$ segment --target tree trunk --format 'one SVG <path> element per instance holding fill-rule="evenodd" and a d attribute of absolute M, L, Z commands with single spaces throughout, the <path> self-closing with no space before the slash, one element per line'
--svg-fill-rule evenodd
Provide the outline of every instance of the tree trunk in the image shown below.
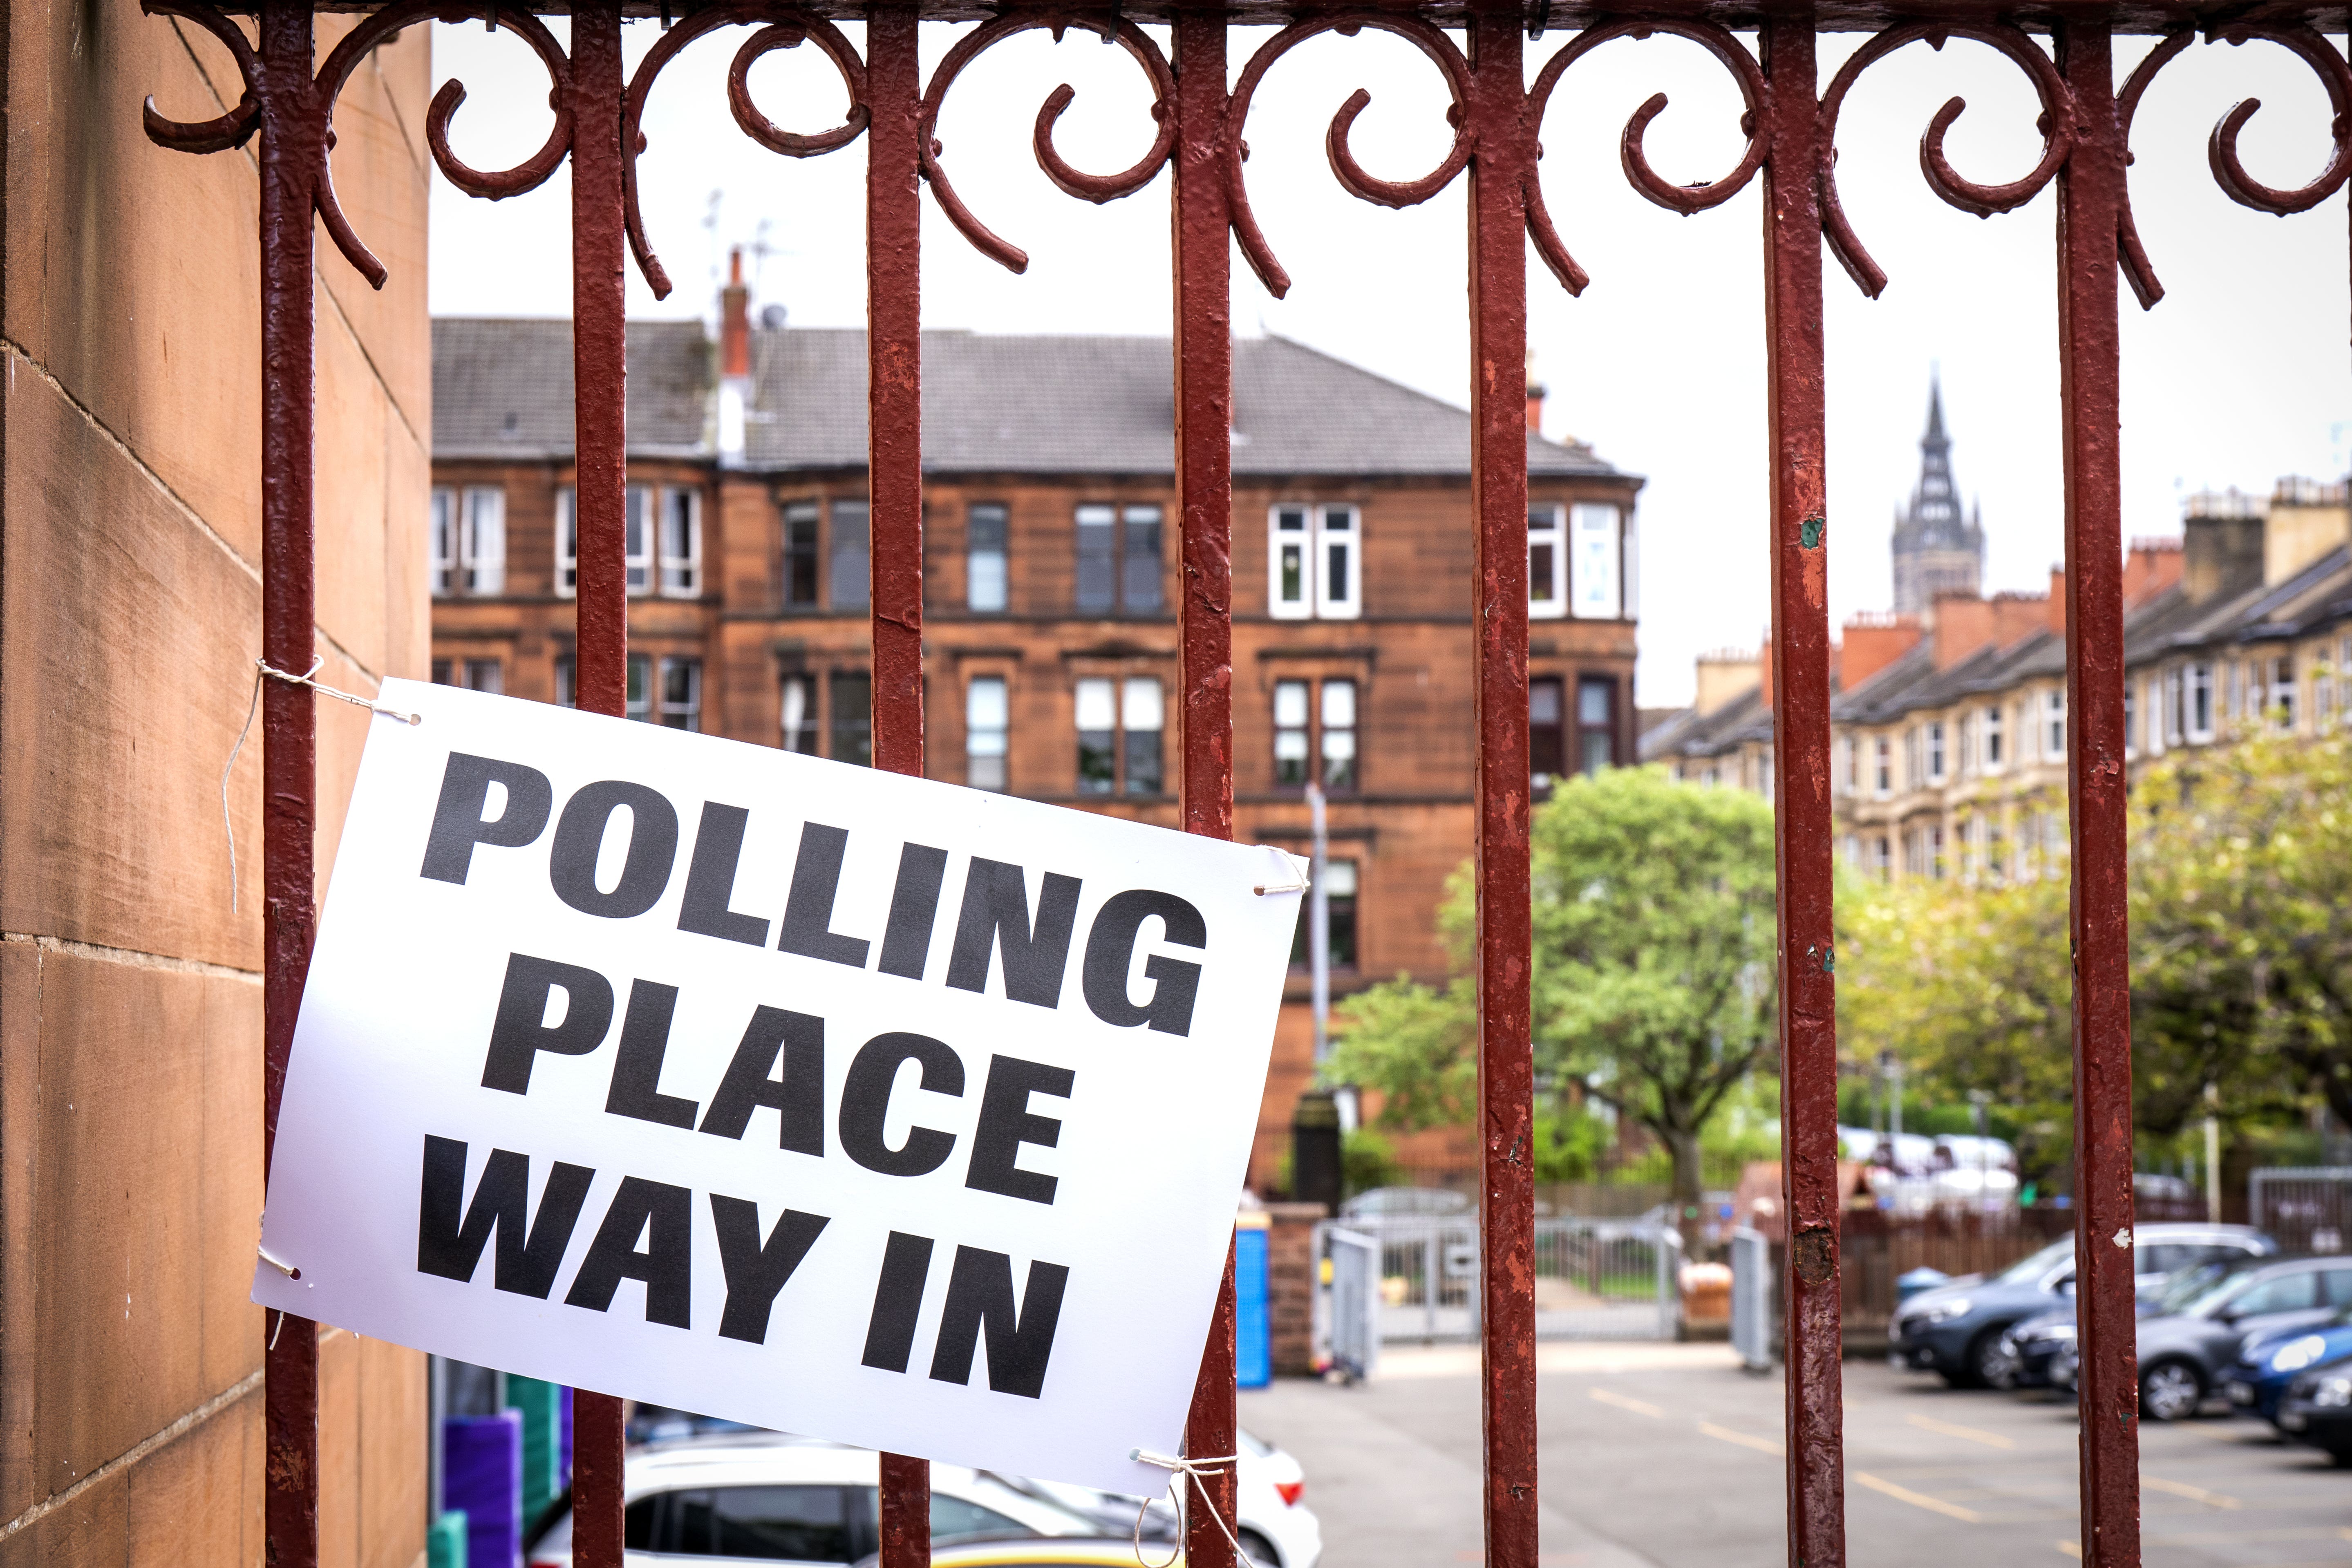
<path fill-rule="evenodd" d="M 1685 1258 L 1697 1260 L 1703 1207 L 1703 1187 L 1699 1133 L 1695 1131 L 1671 1131 L 1662 1133 L 1670 1152 L 1672 1163 L 1670 1202 L 1682 1236 Z"/>

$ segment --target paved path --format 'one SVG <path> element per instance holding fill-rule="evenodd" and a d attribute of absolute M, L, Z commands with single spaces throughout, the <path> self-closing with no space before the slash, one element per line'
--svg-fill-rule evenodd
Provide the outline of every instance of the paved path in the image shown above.
<path fill-rule="evenodd" d="M 1780 1378 L 1742 1373 L 1722 1346 L 1557 1344 L 1538 1348 L 1543 1568 L 1784 1568 Z M 2063 1568 L 2076 1560 L 2075 1420 L 2072 1404 L 2040 1395 L 1949 1391 L 1931 1378 L 1853 1362 L 1846 1365 L 1849 1555 L 1869 1568 L 1941 1568 L 1990 1563 L 2002 1568 Z M 1442 1347 L 1385 1352 L 1381 1377 L 1357 1389 L 1292 1381 L 1242 1396 L 1243 1424 L 1299 1457 L 1327 1541 L 1327 1568 L 1458 1568 L 1479 1562 L 1479 1434 L 1475 1349 Z M 2261 1422 L 2219 1416 L 2143 1427 L 2143 1499 L 2147 1568 L 2352 1568 L 2352 1471 L 2332 1469 L 2325 1454 L 2276 1442 Z"/>

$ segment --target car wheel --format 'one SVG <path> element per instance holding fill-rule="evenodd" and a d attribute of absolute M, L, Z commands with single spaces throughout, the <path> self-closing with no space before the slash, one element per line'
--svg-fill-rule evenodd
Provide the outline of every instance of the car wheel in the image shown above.
<path fill-rule="evenodd" d="M 1245 1556 L 1264 1568 L 1281 1568 L 1281 1557 L 1265 1537 L 1256 1531 L 1245 1528 L 1237 1531 L 1237 1540 Z"/>
<path fill-rule="evenodd" d="M 2203 1377 L 2193 1365 L 2177 1360 L 2162 1362 L 2141 1375 L 2139 1407 L 2142 1417 L 2165 1422 L 2181 1419 L 2195 1414 L 2205 1394 Z"/>
<path fill-rule="evenodd" d="M 2002 1330 L 1997 1328 L 1985 1331 L 1970 1344 L 1967 1358 L 1969 1373 L 1976 1385 L 2002 1390 L 2013 1389 L 2017 1384 L 2018 1366 L 2014 1352 L 2002 1343 Z"/>

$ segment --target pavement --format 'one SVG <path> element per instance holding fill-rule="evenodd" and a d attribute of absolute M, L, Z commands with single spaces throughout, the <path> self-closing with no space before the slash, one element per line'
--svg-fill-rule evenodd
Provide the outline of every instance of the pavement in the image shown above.
<path fill-rule="evenodd" d="M 1780 1376 L 1746 1373 L 1723 1345 L 1548 1342 L 1538 1346 L 1540 1568 L 1785 1568 Z M 1939 1380 L 1864 1361 L 1844 1364 L 1849 1558 L 1874 1568 L 1948 1568 L 1958 1563 L 2056 1568 L 2079 1561 L 2074 1406 L 2050 1394 L 1948 1390 Z M 1291 1379 L 1241 1395 L 1242 1425 L 1299 1458 L 1327 1545 L 1324 1568 L 1457 1568 L 1480 1562 L 1480 1452 L 1475 1347 L 1389 1348 L 1372 1382 L 1354 1388 Z M 2279 1442 L 2265 1423 L 2217 1413 L 2141 1428 L 2144 1560 L 2148 1568 L 2305 1568 L 2352 1563 L 2352 1470 L 2334 1468 L 2325 1453 Z"/>

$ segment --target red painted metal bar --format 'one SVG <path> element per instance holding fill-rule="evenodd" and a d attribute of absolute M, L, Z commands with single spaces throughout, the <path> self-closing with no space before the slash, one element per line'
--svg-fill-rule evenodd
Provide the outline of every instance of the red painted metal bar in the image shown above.
<path fill-rule="evenodd" d="M 1475 16 L 1469 25 L 1467 121 L 1475 137 L 1468 197 L 1473 437 L 1472 475 L 1476 541 L 1473 656 L 1478 734 L 1476 809 L 1479 1044 L 1478 1133 L 1482 1149 L 1480 1267 L 1486 1560 L 1490 1568 L 1535 1568 L 1538 1560 L 1537 1440 L 1533 1245 L 1527 513 L 1527 189 L 1536 176 L 1534 129 L 1527 113 L 1522 25 L 1516 13 Z"/>
<path fill-rule="evenodd" d="M 572 7 L 572 250 L 577 577 L 576 701 L 581 710 L 617 716 L 625 713 L 627 656 L 625 429 L 625 321 L 622 135 L 621 0 L 579 0 Z M 573 1554 L 579 1568 L 622 1568 L 624 1537 L 623 1487 L 624 1413 L 618 1395 L 575 1391 Z"/>
<path fill-rule="evenodd" d="M 877 8 L 867 24 L 867 222 L 871 669 L 874 765 L 919 777 L 925 770 L 924 691 L 922 659 L 923 570 L 920 399 L 919 183 L 920 87 L 916 12 L 911 6 Z M 925 1568 L 929 1560 L 929 1468 L 925 1459 L 888 1453 L 880 1456 L 880 1568 Z"/>
<path fill-rule="evenodd" d="M 2080 1430 L 2081 1554 L 2086 1568 L 2137 1568 L 2139 1559 L 2132 1107 L 2126 893 L 2125 671 L 2122 581 L 2117 234 L 2125 205 L 2126 152 L 2116 107 L 2111 37 L 2104 21 L 2066 21 L 2058 26 L 2058 62 L 2075 100 L 2080 135 L 2059 175 L 2058 264 L 2065 516 L 2074 1045 L 2076 1310 L 2081 1335 Z"/>
<path fill-rule="evenodd" d="M 1171 221 L 1176 476 L 1181 527 L 1181 791 L 1185 830 L 1223 840 L 1233 837 L 1231 479 L 1232 361 L 1228 195 L 1222 164 L 1228 80 L 1226 22 L 1214 13 L 1179 15 L 1173 26 L 1176 133 Z M 1186 1454 L 1204 1459 L 1236 1454 L 1234 1263 L 1231 1243 L 1184 1434 Z M 1234 1553 L 1212 1511 L 1229 1524 L 1236 1518 L 1237 1480 L 1230 1466 L 1213 1472 L 1186 1500 L 1185 1555 L 1192 1568 L 1234 1568 Z"/>
<path fill-rule="evenodd" d="M 325 124 L 313 85 L 314 27 L 310 0 L 267 0 L 259 14 L 257 98 L 261 105 L 259 206 L 263 380 L 262 655 L 274 668 L 299 675 L 310 669 L 315 644 L 314 566 L 315 314 L 312 216 L 317 172 L 323 164 Z M 265 1173 L 270 1163 L 287 1068 L 314 935 L 316 755 L 313 693 L 286 681 L 262 681 L 264 740 L 265 1005 L 264 1110 Z M 272 1568 L 315 1568 L 319 1558 L 318 1345 L 316 1325 L 308 1319 L 265 1313 L 266 1539 Z"/>
<path fill-rule="evenodd" d="M 1843 1519 L 1836 1040 L 1834 1014 L 1832 793 L 1822 246 L 1815 174 L 1821 132 L 1813 19 L 1809 11 L 1768 22 L 1760 39 L 1770 93 L 1764 113 L 1766 308 L 1771 513 L 1772 661 L 1784 1204 L 1790 1236 L 1784 1300 L 1787 1545 L 1790 1568 L 1840 1568 L 1846 1559 Z"/>

